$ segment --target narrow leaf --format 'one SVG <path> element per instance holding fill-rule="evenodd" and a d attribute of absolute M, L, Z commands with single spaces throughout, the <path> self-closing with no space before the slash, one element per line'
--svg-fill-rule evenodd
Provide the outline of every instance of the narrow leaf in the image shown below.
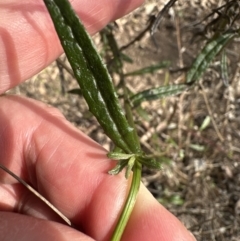
<path fill-rule="evenodd" d="M 133 156 L 128 160 L 127 168 L 126 166 L 125 178 L 128 179 L 130 175 L 131 172 L 136 160 L 136 158 L 137 157 Z"/>
<path fill-rule="evenodd" d="M 168 61 L 165 61 L 161 62 L 156 65 L 152 65 L 135 71 L 131 72 L 125 74 L 125 76 L 132 76 L 141 75 L 149 73 L 153 73 L 158 70 L 165 68 L 167 68 L 170 64 L 170 62 Z"/>
<path fill-rule="evenodd" d="M 228 67 L 227 60 L 226 51 L 223 51 L 221 61 L 221 76 L 224 84 L 227 88 L 229 86 L 229 82 Z"/>
<path fill-rule="evenodd" d="M 188 71 L 186 79 L 186 83 L 192 83 L 199 80 L 208 67 L 210 63 L 215 57 L 226 45 L 231 39 L 237 35 L 235 32 L 228 32 L 216 37 L 218 38 L 215 37 L 207 43 L 195 60 L 190 70 Z"/>
<path fill-rule="evenodd" d="M 161 169 L 161 165 L 160 162 L 159 162 L 152 158 L 146 157 L 140 157 L 139 160 L 140 163 L 148 167 L 148 168 L 160 170 Z"/>
<path fill-rule="evenodd" d="M 163 86 L 156 88 L 152 88 L 139 93 L 131 97 L 130 99 L 134 107 L 138 106 L 141 102 L 146 101 L 154 100 L 163 98 L 169 96 L 177 95 L 177 94 L 181 93 L 189 87 L 188 85 L 182 84 L 178 84 L 180 85 L 175 85 Z"/>
<path fill-rule="evenodd" d="M 117 164 L 114 168 L 109 171 L 108 170 L 108 174 L 112 175 L 116 175 L 122 171 L 124 167 L 126 167 L 128 163 L 128 160 L 119 160 Z"/>
<path fill-rule="evenodd" d="M 195 144 L 190 144 L 189 147 L 196 151 L 203 152 L 205 149 L 205 147 L 201 145 Z"/>
<path fill-rule="evenodd" d="M 133 63 L 134 61 L 127 55 L 123 53 L 121 53 L 121 56 L 122 60 L 128 63 Z"/>
<path fill-rule="evenodd" d="M 115 144 L 127 153 L 133 152 L 136 153 L 140 152 L 139 146 L 134 143 L 136 143 L 135 136 L 133 133 L 133 128 L 131 128 L 126 119 L 119 103 L 109 74 L 94 46 L 91 39 L 87 33 L 79 19 L 74 12 L 67 0 L 44 0 L 45 3 L 51 16 L 63 48 L 74 72 L 76 78 L 80 86 L 83 95 L 89 107 L 89 109 L 97 119 L 105 132 Z"/>
<path fill-rule="evenodd" d="M 71 90 L 69 90 L 68 93 L 77 95 L 82 96 L 82 92 L 81 89 L 77 88 Z"/>
<path fill-rule="evenodd" d="M 207 116 L 206 116 L 200 128 L 200 131 L 202 131 L 208 127 L 211 121 L 211 119 L 209 115 Z"/>
<path fill-rule="evenodd" d="M 120 153 L 114 152 L 110 152 L 106 155 L 110 158 L 116 160 L 123 160 L 128 159 L 135 155 L 136 154 L 130 154 Z"/>

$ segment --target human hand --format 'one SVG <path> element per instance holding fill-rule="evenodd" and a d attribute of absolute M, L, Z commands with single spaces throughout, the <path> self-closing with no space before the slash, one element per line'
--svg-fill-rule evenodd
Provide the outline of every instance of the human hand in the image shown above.
<path fill-rule="evenodd" d="M 49 240 L 53 241 L 74 240 L 109 240 L 128 192 L 129 181 L 125 180 L 124 175 L 111 176 L 106 173 L 114 166 L 113 161 L 109 161 L 106 156 L 106 151 L 93 141 L 70 125 L 58 111 L 39 102 L 18 96 L 1 96 L 0 101 L 0 162 L 16 174 L 29 183 L 42 194 L 71 220 L 76 229 L 63 225 L 59 219 L 50 209 L 2 170 L 0 176 L 0 234 L 1 240 L 36 240 Z M 2 59 L 0 67 L 0 93 L 2 93 L 38 72 L 56 58 L 62 51 L 49 16 L 42 1 L 22 1 L 6 0 L 0 2 L 0 55 Z M 136 240 L 140 241 L 157 240 L 166 241 L 183 240 L 190 241 L 194 239 L 178 220 L 155 200 L 145 187 L 141 186 L 136 204 L 122 239 L 127 241 Z M 73 6 L 91 33 L 96 32 L 108 22 L 122 15 L 139 5 L 142 0 L 119 0 L 85 1 L 74 1 Z"/>

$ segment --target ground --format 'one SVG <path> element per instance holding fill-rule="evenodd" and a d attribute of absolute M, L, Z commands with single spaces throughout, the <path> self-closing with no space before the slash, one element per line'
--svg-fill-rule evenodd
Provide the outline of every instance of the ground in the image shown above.
<path fill-rule="evenodd" d="M 226 241 L 240 241 L 240 147 L 239 143 L 240 135 L 240 89 L 239 38 L 226 49 L 229 67 L 229 86 L 225 85 L 221 77 L 220 64 L 219 58 L 214 60 L 199 83 L 193 88 L 177 96 L 155 101 L 142 103 L 141 108 L 134 109 L 134 115 L 142 145 L 146 152 L 154 154 L 163 162 L 161 171 L 144 170 L 143 181 L 155 197 L 168 209 L 178 217 L 196 237 L 200 241 L 209 240 Z M 177 3 L 166 16 L 154 36 L 157 47 L 148 32 L 140 41 L 137 41 L 123 52 L 132 59 L 133 63 L 125 64 L 123 68 L 125 73 L 158 63 L 160 61 L 171 61 L 170 69 L 162 69 L 154 73 L 131 77 L 126 77 L 125 81 L 128 88 L 134 93 L 145 89 L 170 83 L 175 84 L 184 81 L 185 71 L 175 71 L 185 67 L 189 67 L 205 42 L 197 35 L 204 23 L 193 28 L 193 24 L 200 20 L 215 7 L 222 5 L 225 1 L 181 1 Z M 29 80 L 9 92 L 24 95 L 44 102 L 59 108 L 68 120 L 107 149 L 111 149 L 111 143 L 89 112 L 84 100 L 76 95 L 68 94 L 67 91 L 77 87 L 73 78 L 67 71 L 63 70 L 64 82 L 61 81 L 58 67 L 55 61 L 51 66 Z M 143 6 L 127 16 L 117 21 L 118 28 L 113 31 L 120 48 L 136 37 L 147 25 L 150 15 L 156 15 L 167 1 L 159 0 L 148 0 Z M 99 34 L 94 37 L 97 45 L 101 46 Z M 65 57 L 61 56 L 61 60 L 65 61 Z"/>

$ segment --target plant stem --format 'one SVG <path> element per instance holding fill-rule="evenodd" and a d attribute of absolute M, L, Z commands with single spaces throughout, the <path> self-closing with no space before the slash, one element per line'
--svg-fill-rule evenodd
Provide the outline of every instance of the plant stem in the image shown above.
<path fill-rule="evenodd" d="M 111 241 L 120 241 L 125 228 L 127 224 L 135 204 L 137 197 L 138 191 L 140 186 L 141 180 L 142 166 L 141 164 L 137 159 L 136 162 L 133 168 L 133 174 L 132 178 L 131 185 L 128 196 L 120 217 L 116 226 L 114 232 L 112 236 Z"/>

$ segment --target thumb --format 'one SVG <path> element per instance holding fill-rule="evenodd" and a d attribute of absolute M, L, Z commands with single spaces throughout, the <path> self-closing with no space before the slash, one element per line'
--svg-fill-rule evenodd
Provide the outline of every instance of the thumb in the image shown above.
<path fill-rule="evenodd" d="M 133 240 L 144 241 L 150 240 L 173 241 L 194 241 L 196 240 L 192 234 L 187 230 L 179 220 L 161 205 L 158 202 L 143 185 L 141 185 L 137 200 L 134 209 L 123 236 L 122 240 L 125 241 Z"/>

